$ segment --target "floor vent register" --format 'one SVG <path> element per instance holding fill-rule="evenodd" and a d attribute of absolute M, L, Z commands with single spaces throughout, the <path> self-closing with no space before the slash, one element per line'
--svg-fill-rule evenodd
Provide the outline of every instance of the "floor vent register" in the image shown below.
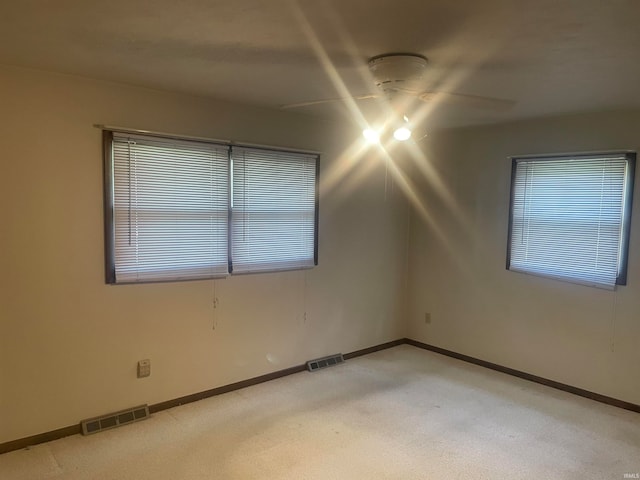
<path fill-rule="evenodd" d="M 145 419 L 149 417 L 149 409 L 147 405 L 143 405 L 109 414 L 81 421 L 82 431 L 83 435 L 87 435 L 128 424 Z"/>
<path fill-rule="evenodd" d="M 310 372 L 336 365 L 343 363 L 344 361 L 343 355 L 341 353 L 332 355 L 312 360 L 306 362 L 307 368 Z"/>

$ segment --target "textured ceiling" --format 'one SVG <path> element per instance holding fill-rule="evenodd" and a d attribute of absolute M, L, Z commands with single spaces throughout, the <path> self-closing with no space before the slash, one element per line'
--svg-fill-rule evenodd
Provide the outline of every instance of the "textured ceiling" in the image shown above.
<path fill-rule="evenodd" d="M 365 66 L 368 57 L 389 52 L 414 52 L 427 56 L 430 61 L 424 89 L 510 99 L 517 102 L 511 110 L 501 112 L 438 102 L 429 107 L 429 123 L 445 126 L 474 124 L 581 111 L 640 108 L 640 0 L 501 0 L 288 0 L 180 0 L 82 0 L 6 0 L 0 6 L 0 63 L 49 70 L 161 89 L 194 94 L 277 109 L 280 105 L 375 91 Z M 343 104 L 299 108 L 300 113 L 331 115 L 346 109 Z M 376 99 L 357 102 L 365 112 Z"/>

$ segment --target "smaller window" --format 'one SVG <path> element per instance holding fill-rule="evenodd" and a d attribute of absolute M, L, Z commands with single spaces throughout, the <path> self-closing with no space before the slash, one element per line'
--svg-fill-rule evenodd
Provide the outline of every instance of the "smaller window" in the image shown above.
<path fill-rule="evenodd" d="M 233 168 L 231 222 L 231 269 L 233 273 L 250 273 L 307 268 L 317 265 L 317 172 L 318 164 L 316 155 L 234 146 L 231 153 Z"/>
<path fill-rule="evenodd" d="M 122 283 L 200 279 L 226 275 L 228 270 L 227 252 L 228 248 L 228 147 L 211 143 L 120 133 L 105 132 L 106 162 L 108 180 L 107 189 L 107 283 Z"/>
<path fill-rule="evenodd" d="M 626 152 L 545 157 L 513 158 L 507 263 L 507 269 L 605 288 L 626 284 L 627 260 L 635 162 L 635 154 Z"/>

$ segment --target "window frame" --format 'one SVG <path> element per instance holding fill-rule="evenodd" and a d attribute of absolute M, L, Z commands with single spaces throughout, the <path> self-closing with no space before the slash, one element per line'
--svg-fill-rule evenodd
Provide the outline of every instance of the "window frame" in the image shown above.
<path fill-rule="evenodd" d="M 107 284 L 115 285 L 161 283 L 203 280 L 224 278 L 231 275 L 245 275 L 303 270 L 312 268 L 318 265 L 319 196 L 320 152 L 281 147 L 277 147 L 217 140 L 204 138 L 183 136 L 139 130 L 125 129 L 114 127 L 100 126 L 102 130 L 103 156 L 103 190 L 104 194 L 103 211 L 104 226 L 105 280 Z M 227 184 L 227 199 L 228 215 L 226 224 L 227 232 L 227 259 L 228 269 L 227 273 L 195 278 L 175 278 L 155 280 L 129 281 L 118 281 L 116 269 L 115 210 L 114 153 L 114 133 L 153 137 L 166 140 L 203 142 L 225 147 L 227 151 L 228 172 L 226 180 Z M 257 149 L 316 157 L 315 162 L 313 238 L 313 265 L 307 266 L 280 268 L 250 272 L 240 272 L 234 273 L 232 262 L 233 255 L 231 238 L 232 232 L 233 161 L 232 154 L 232 147 Z"/>
<path fill-rule="evenodd" d="M 320 155 L 316 152 L 312 152 L 288 149 L 234 143 L 230 144 L 229 159 L 230 157 L 229 174 L 229 211 L 228 236 L 229 240 L 228 247 L 229 251 L 228 256 L 229 265 L 228 267 L 229 275 L 249 275 L 265 273 L 274 273 L 286 271 L 307 270 L 312 268 L 318 265 L 318 236 L 319 214 L 319 188 L 320 166 Z M 313 226 L 314 230 L 313 241 L 313 265 L 309 266 L 303 266 L 292 268 L 287 267 L 270 269 L 245 271 L 236 269 L 233 263 L 234 253 L 233 249 L 234 243 L 233 229 L 235 220 L 233 210 L 233 200 L 235 192 L 234 183 L 234 176 L 235 160 L 233 155 L 235 147 L 239 149 L 258 150 L 280 153 L 290 153 L 316 157 L 315 163 L 314 194 L 314 221 Z"/>
<path fill-rule="evenodd" d="M 617 285 L 627 285 L 629 248 L 630 244 L 631 224 L 636 165 L 636 152 L 629 150 L 617 150 L 613 151 L 605 151 L 532 155 L 523 155 L 511 157 L 510 196 L 508 218 L 508 227 L 506 259 L 506 269 L 510 271 L 577 284 L 599 288 L 614 289 Z M 515 188 L 517 173 L 517 166 L 519 162 L 537 160 L 543 161 L 566 160 L 579 160 L 600 156 L 604 157 L 612 155 L 624 156 L 626 161 L 625 185 L 623 190 L 621 228 L 621 233 L 619 241 L 619 258 L 615 282 L 611 287 L 594 281 L 589 281 L 574 277 L 545 274 L 520 268 L 511 269 L 512 247 L 512 237 L 514 218 L 514 210 Z"/>

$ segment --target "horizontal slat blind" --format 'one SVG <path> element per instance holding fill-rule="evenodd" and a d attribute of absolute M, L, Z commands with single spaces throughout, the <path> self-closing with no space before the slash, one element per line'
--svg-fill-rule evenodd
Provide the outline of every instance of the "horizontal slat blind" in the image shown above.
<path fill-rule="evenodd" d="M 163 139 L 156 137 L 113 133 L 113 186 L 115 279 L 116 283 L 207 278 L 226 274 L 228 263 L 228 147 L 204 142 Z"/>
<path fill-rule="evenodd" d="M 316 155 L 248 148 L 232 147 L 233 179 L 231 235 L 231 260 L 233 272 L 238 273 L 273 271 L 311 267 L 315 265 L 316 231 L 316 167 L 318 159 Z"/>
<path fill-rule="evenodd" d="M 510 269 L 550 276 L 592 285 L 611 288 L 616 284 L 622 257 L 621 249 L 623 236 L 625 200 L 629 180 L 627 174 L 628 165 L 626 155 L 596 155 L 591 157 L 526 159 L 516 160 L 512 196 L 512 215 L 510 253 Z"/>

